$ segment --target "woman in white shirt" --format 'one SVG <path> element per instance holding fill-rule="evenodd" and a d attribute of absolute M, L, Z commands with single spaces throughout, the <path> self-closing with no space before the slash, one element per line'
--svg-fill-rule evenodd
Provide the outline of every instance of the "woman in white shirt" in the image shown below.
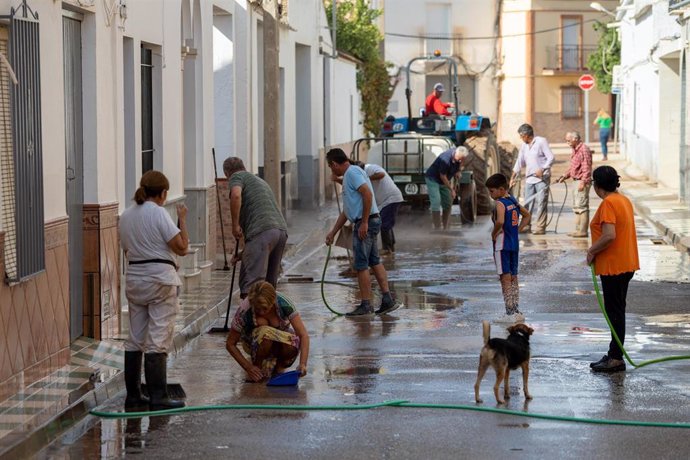
<path fill-rule="evenodd" d="M 163 173 L 151 170 L 143 175 L 133 198 L 136 203 L 123 212 L 119 221 L 120 242 L 128 262 L 126 277 L 126 296 L 129 303 L 129 336 L 125 344 L 125 378 L 127 393 L 125 409 L 135 408 L 148 404 L 151 410 L 156 410 L 183 407 L 184 401 L 170 399 L 167 392 L 167 355 L 172 345 L 175 318 L 179 308 L 178 293 L 181 283 L 178 275 L 175 255 L 185 256 L 188 248 L 188 235 L 186 227 L 187 207 L 183 204 L 177 205 L 179 229 L 173 222 L 170 216 L 163 206 L 167 198 L 170 183 Z M 141 393 L 141 369 L 143 356 L 149 398 L 144 397 Z"/>

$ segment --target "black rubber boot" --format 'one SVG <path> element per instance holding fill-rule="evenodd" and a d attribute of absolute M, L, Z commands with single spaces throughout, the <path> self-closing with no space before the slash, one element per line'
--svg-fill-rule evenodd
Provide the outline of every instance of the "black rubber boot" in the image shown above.
<path fill-rule="evenodd" d="M 141 394 L 141 376 L 143 352 L 139 351 L 125 351 L 124 360 L 124 370 L 127 395 L 125 401 L 125 409 L 138 408 L 149 404 L 149 399 Z"/>
<path fill-rule="evenodd" d="M 149 406 L 152 411 L 185 407 L 185 402 L 181 400 L 170 399 L 167 392 L 167 353 L 145 353 L 145 372 L 150 401 Z"/>

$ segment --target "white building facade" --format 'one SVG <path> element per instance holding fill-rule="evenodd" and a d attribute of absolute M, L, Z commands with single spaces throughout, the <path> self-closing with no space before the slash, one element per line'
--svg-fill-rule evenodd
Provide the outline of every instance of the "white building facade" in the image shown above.
<path fill-rule="evenodd" d="M 497 83 L 495 75 L 498 64 L 497 46 L 498 8 L 499 2 L 493 1 L 454 0 L 450 1 L 426 0 L 383 0 L 373 3 L 384 10 L 382 24 L 385 60 L 395 67 L 390 71 L 397 76 L 394 90 L 387 113 L 397 117 L 407 116 L 407 105 L 405 91 L 407 85 L 405 68 L 413 58 L 432 55 L 436 49 L 444 56 L 452 56 L 457 61 L 459 80 L 459 109 L 471 111 L 490 118 L 493 123 L 497 118 Z M 442 83 L 446 88 L 443 101 L 452 102 L 447 66 L 435 68 L 439 63 L 427 63 L 423 65 L 418 62 L 411 69 L 409 86 L 412 91 L 411 102 L 412 116 L 419 116 L 419 109 L 424 107 L 424 101 L 436 83 Z"/>
<path fill-rule="evenodd" d="M 652 179 L 667 187 L 678 190 L 681 198 L 688 199 L 688 163 L 687 159 L 688 131 L 687 122 L 688 100 L 687 88 L 688 26 L 688 2 L 677 1 L 623 0 L 617 10 L 617 20 L 622 47 L 620 80 L 621 86 L 621 111 L 618 129 L 622 145 L 622 151 L 630 161 Z"/>
<path fill-rule="evenodd" d="M 218 173 L 222 176 L 222 161 L 230 155 L 242 157 L 248 170 L 261 175 L 264 157 L 264 107 L 279 105 L 283 209 L 318 206 L 324 200 L 325 168 L 322 151 L 332 144 L 344 144 L 359 136 L 360 117 L 355 63 L 334 57 L 322 0 L 279 0 L 279 100 L 263 100 L 263 2 L 242 0 L 67 0 L 60 2 L 41 0 L 0 0 L 0 55 L 0 115 L 2 122 L 0 141 L 0 267 L 5 281 L 0 284 L 0 386 L 10 392 L 29 378 L 37 379 L 68 362 L 70 341 L 82 335 L 102 339 L 118 335 L 123 304 L 123 264 L 117 232 L 118 215 L 129 205 L 143 171 L 158 168 L 171 180 L 167 207 L 174 217 L 175 203 L 186 202 L 191 242 L 203 262 L 216 260 L 217 204 L 213 149 Z"/>

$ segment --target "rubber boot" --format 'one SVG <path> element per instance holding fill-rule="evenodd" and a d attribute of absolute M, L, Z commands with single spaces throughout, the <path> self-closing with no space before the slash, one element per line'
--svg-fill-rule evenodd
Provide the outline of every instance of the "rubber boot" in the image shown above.
<path fill-rule="evenodd" d="M 432 215 L 433 229 L 437 229 L 441 228 L 441 212 L 439 211 L 432 211 Z"/>
<path fill-rule="evenodd" d="M 449 229 L 451 213 L 451 209 L 443 209 L 442 217 L 443 227 L 445 230 Z"/>
<path fill-rule="evenodd" d="M 568 235 L 575 238 L 584 238 L 588 236 L 589 212 L 587 211 L 576 215 L 576 230 Z"/>
<path fill-rule="evenodd" d="M 588 210 L 581 214 L 582 218 L 581 225 L 578 230 L 580 234 L 584 237 L 588 237 L 589 224 L 590 216 L 589 210 Z"/>
<path fill-rule="evenodd" d="M 145 353 L 145 372 L 150 401 L 149 406 L 152 411 L 185 407 L 185 402 L 181 400 L 177 400 L 169 398 L 167 390 L 167 353 Z"/>
<path fill-rule="evenodd" d="M 141 394 L 141 376 L 143 352 L 139 351 L 125 351 L 124 360 L 124 372 L 127 395 L 125 401 L 125 409 L 145 406 L 149 404 L 149 399 Z"/>

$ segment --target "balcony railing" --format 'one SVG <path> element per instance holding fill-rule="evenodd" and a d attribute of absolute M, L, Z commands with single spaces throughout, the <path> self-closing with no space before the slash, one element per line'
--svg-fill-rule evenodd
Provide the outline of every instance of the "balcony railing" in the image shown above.
<path fill-rule="evenodd" d="M 547 64 L 546 68 L 566 72 L 575 72 L 587 70 L 587 58 L 596 50 L 596 46 L 568 45 L 547 46 Z"/>

